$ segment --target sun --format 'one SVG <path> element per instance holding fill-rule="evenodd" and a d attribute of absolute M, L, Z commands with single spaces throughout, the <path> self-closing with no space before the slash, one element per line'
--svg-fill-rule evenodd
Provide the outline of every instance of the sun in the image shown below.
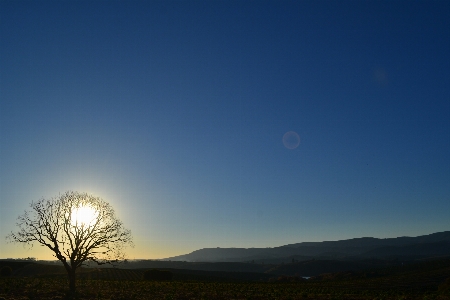
<path fill-rule="evenodd" d="M 98 211 L 93 208 L 89 206 L 82 206 L 76 208 L 72 210 L 71 221 L 72 225 L 77 226 L 89 226 L 94 225 L 99 215 Z"/>

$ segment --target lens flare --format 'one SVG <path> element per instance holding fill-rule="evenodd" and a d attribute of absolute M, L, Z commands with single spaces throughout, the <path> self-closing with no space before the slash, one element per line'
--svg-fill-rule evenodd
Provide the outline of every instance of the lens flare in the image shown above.
<path fill-rule="evenodd" d="M 286 132 L 283 137 L 283 143 L 286 148 L 290 149 L 294 149 L 298 147 L 300 143 L 300 139 L 299 135 L 296 132 L 292 131 L 288 131 L 290 132 Z"/>

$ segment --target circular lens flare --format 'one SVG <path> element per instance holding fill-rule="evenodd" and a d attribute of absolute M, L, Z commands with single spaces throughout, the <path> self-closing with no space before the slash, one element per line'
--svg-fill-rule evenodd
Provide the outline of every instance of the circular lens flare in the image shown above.
<path fill-rule="evenodd" d="M 292 150 L 298 147 L 300 143 L 300 139 L 299 135 L 296 132 L 292 131 L 288 131 L 290 132 L 286 132 L 283 137 L 283 143 L 285 147 Z"/>

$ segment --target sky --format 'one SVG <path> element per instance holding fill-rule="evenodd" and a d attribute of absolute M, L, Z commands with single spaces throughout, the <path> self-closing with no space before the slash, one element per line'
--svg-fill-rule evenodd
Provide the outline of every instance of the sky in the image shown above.
<path fill-rule="evenodd" d="M 52 259 L 50 250 L 36 246 L 31 250 L 18 244 L 7 243 L 4 237 L 16 228 L 16 218 L 29 208 L 30 202 L 57 196 L 69 190 L 91 193 L 110 203 L 126 227 L 133 232 L 135 247 L 127 250 L 129 259 L 170 257 L 209 247 L 272 247 L 308 241 L 328 241 L 362 237 L 384 238 L 421 235 L 450 230 L 450 1 L 7 1 L 1 0 L 0 5 L 0 235 L 0 258 L 36 257 L 40 259 Z"/>

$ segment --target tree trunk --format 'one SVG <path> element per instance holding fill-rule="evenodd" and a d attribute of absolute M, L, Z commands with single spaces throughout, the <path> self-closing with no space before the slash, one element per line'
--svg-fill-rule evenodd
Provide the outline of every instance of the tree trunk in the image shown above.
<path fill-rule="evenodd" d="M 75 270 L 73 267 L 68 273 L 69 280 L 69 284 L 70 292 L 72 295 L 75 294 L 76 288 L 75 281 L 76 283 L 76 275 Z"/>

